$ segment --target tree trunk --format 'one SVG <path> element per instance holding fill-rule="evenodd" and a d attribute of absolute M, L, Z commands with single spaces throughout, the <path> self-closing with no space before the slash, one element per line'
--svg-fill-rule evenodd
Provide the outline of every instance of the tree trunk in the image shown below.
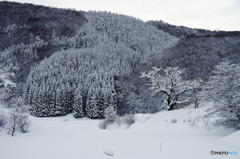
<path fill-rule="evenodd" d="M 168 102 L 168 106 L 169 106 L 171 102 L 170 97 L 170 95 L 168 95 L 167 102 Z"/>
<path fill-rule="evenodd" d="M 169 105 L 170 109 L 169 107 L 168 111 L 174 110 L 174 107 L 175 103 L 171 105 Z"/>
<path fill-rule="evenodd" d="M 14 136 L 15 128 L 15 123 L 14 123 L 12 131 L 12 138 Z"/>

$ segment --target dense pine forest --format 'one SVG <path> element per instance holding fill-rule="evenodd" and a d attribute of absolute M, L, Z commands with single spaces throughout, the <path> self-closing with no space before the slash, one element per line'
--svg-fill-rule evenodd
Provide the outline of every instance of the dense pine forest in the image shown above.
<path fill-rule="evenodd" d="M 71 113 L 77 118 L 84 117 L 97 119 L 106 117 L 104 111 L 111 107 L 120 116 L 138 113 L 154 113 L 165 109 L 174 110 L 195 102 L 196 109 L 202 100 L 215 101 L 216 109 L 211 113 L 219 113 L 228 120 L 221 121 L 232 127 L 239 128 L 240 119 L 239 115 L 240 109 L 239 97 L 240 47 L 240 32 L 212 31 L 200 29 L 193 29 L 181 26 L 175 26 L 159 21 L 152 21 L 146 22 L 129 16 L 104 12 L 89 11 L 85 12 L 68 9 L 60 9 L 30 4 L 23 4 L 5 1 L 0 3 L 0 101 L 8 107 L 13 107 L 21 99 L 22 105 L 28 106 L 31 115 L 38 117 L 50 117 L 61 116 Z"/>

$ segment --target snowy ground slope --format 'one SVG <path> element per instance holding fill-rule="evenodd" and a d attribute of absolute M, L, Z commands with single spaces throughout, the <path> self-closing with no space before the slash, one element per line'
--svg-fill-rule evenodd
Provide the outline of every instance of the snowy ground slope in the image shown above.
<path fill-rule="evenodd" d="M 32 123 L 29 133 L 25 134 L 18 133 L 14 138 L 6 134 L 6 131 L 0 132 L 0 159 L 107 159 L 111 158 L 118 159 L 209 159 L 240 159 L 240 155 L 231 155 L 214 156 L 210 155 L 210 151 L 237 151 L 240 153 L 240 132 L 233 132 L 232 130 L 220 129 L 216 129 L 211 126 L 210 122 L 203 121 L 201 117 L 204 113 L 205 108 L 193 109 L 188 108 L 169 112 L 160 112 L 156 114 L 138 114 L 136 117 L 137 122 L 127 129 L 119 128 L 100 130 L 98 127 L 99 120 L 91 120 L 86 118 L 76 119 L 70 115 L 54 118 L 39 118 L 31 117 Z M 107 156 L 103 151 L 110 149 L 114 151 L 114 156 Z M 177 119 L 177 123 L 171 123 L 172 119 Z"/>

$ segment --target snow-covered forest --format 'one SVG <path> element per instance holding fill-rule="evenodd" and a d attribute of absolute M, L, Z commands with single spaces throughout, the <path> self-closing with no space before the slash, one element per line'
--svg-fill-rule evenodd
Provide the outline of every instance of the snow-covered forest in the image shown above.
<path fill-rule="evenodd" d="M 66 121 L 75 119 L 77 121 L 91 121 L 99 129 L 112 129 L 116 127 L 127 129 L 137 123 L 148 120 L 148 116 L 160 119 L 161 113 L 172 116 L 176 111 L 183 112 L 183 116 L 188 116 L 190 120 L 184 119 L 184 124 L 189 123 L 191 127 L 197 125 L 200 119 L 205 127 L 224 127 L 224 131 L 240 131 L 240 60 L 238 56 L 240 52 L 240 32 L 221 32 L 198 29 L 192 29 L 180 26 L 173 26 L 161 21 L 144 22 L 139 19 L 125 15 L 114 14 L 109 12 L 98 12 L 94 11 L 84 12 L 67 9 L 60 9 L 34 5 L 9 2 L 0 2 L 0 134 L 5 131 L 13 137 L 18 132 L 25 133 L 37 130 L 33 122 L 39 124 L 41 119 L 47 121 L 62 119 L 66 116 Z M 188 109 L 196 111 L 193 117 L 186 115 Z M 176 118 L 168 119 L 173 123 L 179 122 L 180 118 L 178 114 Z M 196 115 L 198 110 L 201 115 Z M 135 126 L 136 130 L 141 127 Z"/>
<path fill-rule="evenodd" d="M 38 116 L 53 116 L 64 115 L 72 112 L 74 104 L 74 98 L 82 98 L 82 102 L 78 108 L 76 116 L 80 117 L 85 115 L 91 118 L 96 118 L 103 117 L 103 111 L 110 103 L 117 109 L 117 98 L 121 98 L 123 95 L 121 90 L 116 90 L 115 81 L 119 78 L 129 75 L 138 64 L 142 63 L 146 63 L 151 56 L 159 57 L 160 59 L 163 50 L 175 44 L 178 39 L 143 23 L 139 20 L 129 17 L 107 13 L 90 12 L 85 14 L 86 22 L 77 32 L 76 36 L 66 39 L 61 40 L 53 34 L 52 43 L 55 46 L 62 45 L 64 50 L 53 54 L 50 58 L 44 60 L 30 71 L 24 91 L 24 98 L 25 104 L 31 106 L 32 114 Z"/>
<path fill-rule="evenodd" d="M 222 40 L 222 36 L 225 35 L 223 43 L 227 42 L 235 47 L 234 55 L 240 50 L 236 46 L 240 39 L 234 36 L 237 32 L 226 32 L 220 33 L 182 27 L 174 27 L 163 22 L 150 22 L 146 23 L 132 17 L 104 12 L 90 12 L 77 14 L 76 11 L 65 10 L 66 13 L 74 14 L 84 20 L 77 21 L 73 16 L 74 23 L 73 28 L 75 33 L 68 36 L 64 33 L 60 33 L 57 27 L 50 29 L 47 37 L 39 32 L 31 32 L 31 26 L 35 20 L 32 19 L 30 23 L 23 18 L 21 22 L 19 20 L 10 22 L 5 20 L 2 16 L 1 36 L 8 39 L 9 43 L 2 47 L 1 55 L 1 73 L 4 78 L 16 84 L 16 86 L 9 85 L 1 89 L 2 102 L 11 107 L 14 105 L 14 98 L 22 97 L 23 104 L 28 106 L 31 115 L 40 117 L 55 116 L 60 116 L 73 113 L 76 118 L 85 116 L 91 118 L 104 118 L 104 111 L 109 105 L 113 106 L 119 116 L 132 113 L 152 113 L 167 109 L 171 110 L 179 108 L 195 102 L 197 108 L 203 99 L 216 101 L 219 98 L 213 98 L 213 96 L 206 98 L 206 94 L 210 94 L 210 90 L 207 92 L 204 88 L 217 81 L 212 82 L 215 75 L 214 69 L 219 62 L 225 62 L 229 59 L 228 64 L 230 68 L 234 63 L 237 64 L 236 59 L 231 62 L 231 58 L 224 57 L 226 51 L 222 45 L 222 50 L 216 49 L 211 49 L 209 53 L 205 52 L 183 56 L 184 52 L 179 51 L 173 55 L 175 49 L 180 48 L 180 44 L 187 41 L 190 37 L 197 38 L 208 37 L 213 41 L 214 37 L 220 36 L 220 41 L 215 40 L 218 45 Z M 19 33 L 30 29 L 27 41 L 18 41 Z M 187 46 L 187 52 L 194 52 L 200 49 L 193 44 L 191 47 Z M 53 15 L 64 12 L 63 10 L 52 8 Z M 32 10 L 45 7 L 28 5 L 28 11 L 32 6 Z M 2 1 L 1 5 L 4 9 L 10 3 Z M 41 14 L 34 16 L 46 17 L 46 11 Z M 149 71 L 145 76 L 140 74 L 145 71 Z M 153 66 L 157 66 L 153 72 L 150 71 Z M 21 15 L 21 10 L 13 9 Z M 149 84 L 153 86 L 151 91 Z M 204 47 L 209 48 L 209 44 Z M 199 58 L 199 62 L 195 62 Z"/>
<path fill-rule="evenodd" d="M 220 42 L 225 34 L 224 44 L 228 41 L 229 45 L 238 45 L 239 38 L 235 37 L 238 33 L 222 33 L 205 31 L 197 29 L 192 30 L 184 27 L 176 27 L 176 28 L 161 21 L 159 23 L 150 22 L 146 23 L 132 17 L 104 12 L 90 12 L 77 14 L 76 11 L 65 10 L 66 13 L 74 14 L 84 20 L 77 21 L 73 16 L 74 23 L 73 28 L 75 33 L 68 36 L 64 33 L 60 33 L 57 27 L 47 28 L 49 31 L 47 38 L 38 31 L 31 32 L 31 26 L 35 20 L 31 19 L 30 23 L 22 17 L 22 21 L 17 20 L 10 22 L 2 17 L 1 36 L 6 38 L 10 42 L 2 47 L 1 55 L 1 75 L 8 75 L 6 79 L 17 84 L 15 85 L 2 88 L 2 102 L 6 104 L 10 107 L 14 104 L 14 98 L 23 97 L 23 104 L 28 106 L 31 115 L 40 117 L 55 116 L 60 116 L 73 113 L 76 118 L 85 116 L 91 118 L 104 118 L 104 111 L 109 105 L 113 106 L 119 116 L 134 113 L 152 113 L 166 109 L 173 110 L 195 102 L 198 106 L 209 91 L 200 97 L 198 94 L 203 94 L 205 87 L 210 83 L 214 83 L 212 79 L 215 75 L 213 70 L 219 61 L 225 62 L 229 59 L 224 56 L 226 50 L 213 49 L 209 50 L 211 54 L 204 52 L 199 55 L 199 53 L 186 56 L 182 56 L 183 52 L 172 54 L 182 41 L 189 39 L 189 37 L 204 37 L 209 36 L 210 39 L 220 36 Z M 30 29 L 27 41 L 19 41 L 19 33 Z M 194 44 L 190 47 L 186 47 L 192 52 L 198 51 Z M 62 10 L 52 8 L 53 14 L 65 12 Z M 28 11 L 32 6 L 32 10 L 45 7 L 28 5 Z M 5 2 L 0 3 L 3 9 L 11 3 Z M 230 68 L 237 61 L 235 60 L 227 62 Z M 146 78 L 140 78 L 142 72 L 149 71 L 145 76 Z M 46 17 L 46 11 L 41 14 L 35 16 L 42 17 Z M 156 67 L 152 73 L 151 71 L 152 66 L 163 67 L 163 69 Z M 14 12 L 18 12 L 22 14 L 21 10 L 15 7 Z M 218 98 L 209 97 L 208 100 L 217 100 Z M 234 53 L 238 52 L 239 48 L 235 47 Z M 156 88 L 150 89 L 149 84 Z M 200 57 L 199 64 L 195 62 Z M 209 45 L 204 47 L 209 49 Z M 220 43 L 216 40 L 216 44 Z M 12 3 L 18 6 L 19 4 Z"/>

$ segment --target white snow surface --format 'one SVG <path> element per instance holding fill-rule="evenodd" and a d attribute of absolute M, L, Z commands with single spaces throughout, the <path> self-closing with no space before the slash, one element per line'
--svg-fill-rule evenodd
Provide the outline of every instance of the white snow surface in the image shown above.
<path fill-rule="evenodd" d="M 207 120 L 202 118 L 205 113 L 206 108 L 193 109 L 191 107 L 178 110 L 161 112 L 154 114 L 136 114 L 136 123 L 128 127 L 124 127 L 117 128 L 117 125 L 108 128 L 103 130 L 98 127 L 100 120 L 92 120 L 87 118 L 75 119 L 72 114 L 63 117 L 47 118 L 43 118 L 31 117 L 31 124 L 29 132 L 25 134 L 18 132 L 16 136 L 12 137 L 7 134 L 6 130 L 1 130 L 0 135 L 0 159 L 105 159 L 109 158 L 120 159 L 240 159 L 240 155 L 210 155 L 210 151 L 236 151 L 240 153 L 240 131 L 234 132 L 234 129 L 216 128 L 211 124 L 212 120 Z M 107 156 L 104 152 L 108 148 L 114 151 L 114 156 Z M 172 119 L 177 119 L 177 123 L 171 123 Z"/>
<path fill-rule="evenodd" d="M 109 148 L 104 151 L 104 152 L 106 155 L 113 156 L 114 155 L 114 151 L 111 149 Z"/>

